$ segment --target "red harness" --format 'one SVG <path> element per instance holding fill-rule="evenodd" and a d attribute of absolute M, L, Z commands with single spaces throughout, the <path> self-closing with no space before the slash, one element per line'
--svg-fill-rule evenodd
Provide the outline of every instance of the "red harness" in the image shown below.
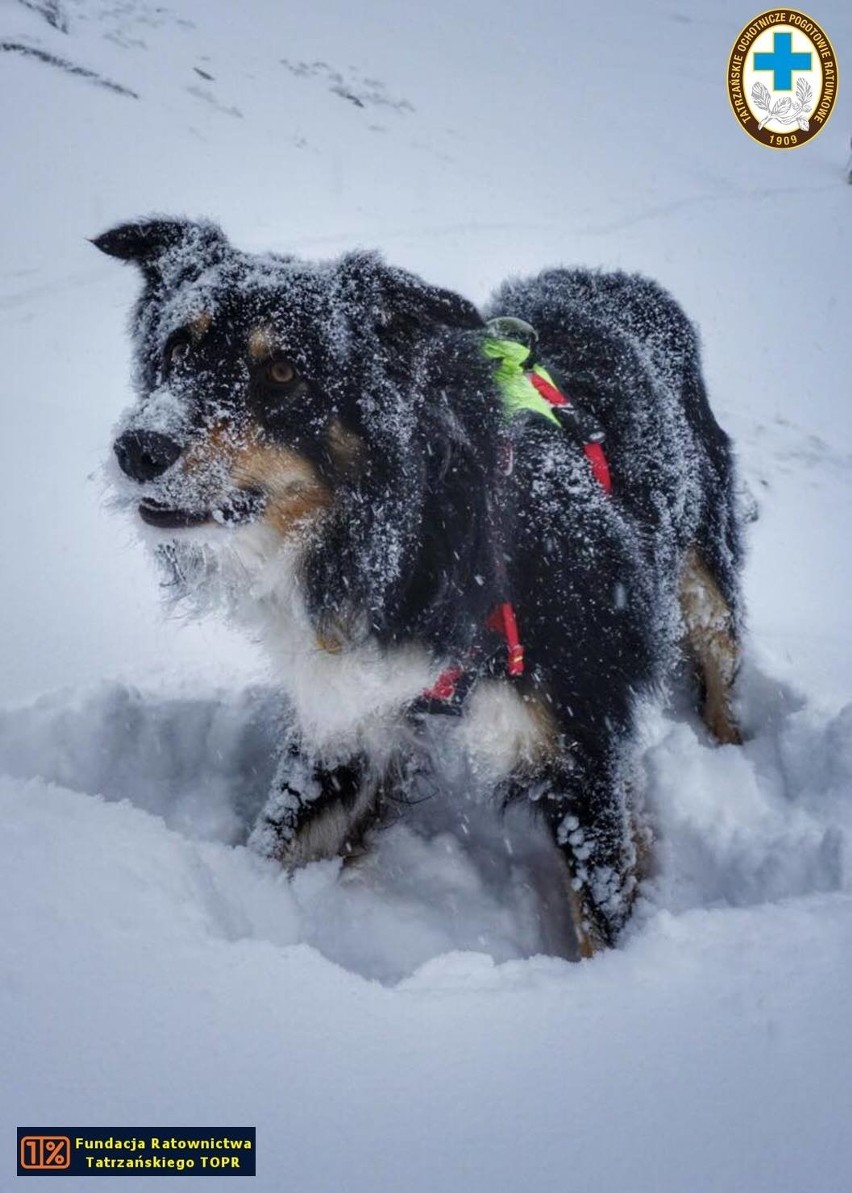
<path fill-rule="evenodd" d="M 507 645 L 506 673 L 513 678 L 524 673 L 524 648 L 520 638 L 513 604 L 508 600 L 497 605 L 485 621 L 486 628 L 502 637 Z M 462 690 L 461 682 L 468 673 L 464 666 L 456 664 L 445 669 L 431 687 L 423 691 L 421 700 L 429 706 L 437 705 L 439 711 L 451 711 Z M 601 443 L 595 439 L 583 443 L 583 450 L 595 479 L 607 495 L 611 493 L 612 483 L 608 463 Z M 537 391 L 551 406 L 573 409 L 572 404 L 557 388 L 537 373 L 530 371 L 526 375 Z M 464 684 L 465 695 L 470 685 Z"/>

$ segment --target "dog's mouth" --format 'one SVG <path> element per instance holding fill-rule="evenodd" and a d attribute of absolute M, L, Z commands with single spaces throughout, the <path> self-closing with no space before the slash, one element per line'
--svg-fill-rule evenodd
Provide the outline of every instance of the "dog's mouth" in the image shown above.
<path fill-rule="evenodd" d="M 224 501 L 210 508 L 194 509 L 175 507 L 148 497 L 138 504 L 139 517 L 149 526 L 163 530 L 185 529 L 205 525 L 239 526 L 253 521 L 262 513 L 265 503 L 265 496 L 258 490 L 237 490 Z"/>
<path fill-rule="evenodd" d="M 139 515 L 146 524 L 161 529 L 175 529 L 202 525 L 212 520 L 212 513 L 206 510 L 200 511 L 193 511 L 174 508 L 146 499 L 139 504 L 138 509 Z"/>

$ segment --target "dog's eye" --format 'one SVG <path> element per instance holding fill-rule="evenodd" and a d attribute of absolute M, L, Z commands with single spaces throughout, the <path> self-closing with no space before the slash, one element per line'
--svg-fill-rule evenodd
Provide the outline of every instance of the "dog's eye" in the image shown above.
<path fill-rule="evenodd" d="M 179 364 L 186 359 L 189 353 L 190 345 L 188 338 L 180 336 L 167 346 L 164 356 L 164 367 L 166 372 L 172 369 L 174 365 Z"/>
<path fill-rule="evenodd" d="M 297 380 L 298 376 L 295 368 L 291 362 L 287 360 L 279 360 L 271 363 L 266 367 L 265 374 L 267 380 L 272 384 L 278 386 L 290 386 Z"/>

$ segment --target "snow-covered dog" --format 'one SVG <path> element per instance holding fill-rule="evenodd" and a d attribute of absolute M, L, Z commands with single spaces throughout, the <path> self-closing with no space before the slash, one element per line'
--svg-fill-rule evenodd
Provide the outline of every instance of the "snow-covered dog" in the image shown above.
<path fill-rule="evenodd" d="M 266 639 L 294 712 L 273 791 L 251 838 L 255 846 L 289 866 L 346 852 L 429 768 L 428 741 L 441 713 L 453 713 L 454 741 L 500 801 L 524 797 L 536 802 L 567 862 L 572 913 L 583 955 L 615 939 L 629 911 L 637 883 L 637 825 L 628 792 L 629 747 L 637 699 L 665 681 L 685 646 L 698 674 L 704 720 L 720 742 L 738 740 L 728 701 L 738 655 L 740 536 L 730 446 L 707 404 L 695 331 L 675 302 L 654 283 L 637 277 L 557 269 L 502 287 L 490 312 L 511 319 L 488 327 L 473 304 L 361 252 L 325 264 L 239 252 L 213 224 L 156 217 L 119 226 L 95 239 L 98 249 L 141 267 L 145 285 L 133 319 L 139 404 L 126 417 L 115 444 L 121 494 L 147 529 L 178 594 L 205 604 L 219 598 Z M 519 319 L 538 329 L 540 368 L 532 359 Z"/>

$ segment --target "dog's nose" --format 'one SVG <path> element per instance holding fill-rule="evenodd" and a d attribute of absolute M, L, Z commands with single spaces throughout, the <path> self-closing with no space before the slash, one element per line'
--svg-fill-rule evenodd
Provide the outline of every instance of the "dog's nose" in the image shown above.
<path fill-rule="evenodd" d="M 114 449 L 119 465 L 124 473 L 136 481 L 145 482 L 155 479 L 168 469 L 180 457 L 182 446 L 166 435 L 156 431 L 130 430 L 123 433 L 114 443 Z"/>

